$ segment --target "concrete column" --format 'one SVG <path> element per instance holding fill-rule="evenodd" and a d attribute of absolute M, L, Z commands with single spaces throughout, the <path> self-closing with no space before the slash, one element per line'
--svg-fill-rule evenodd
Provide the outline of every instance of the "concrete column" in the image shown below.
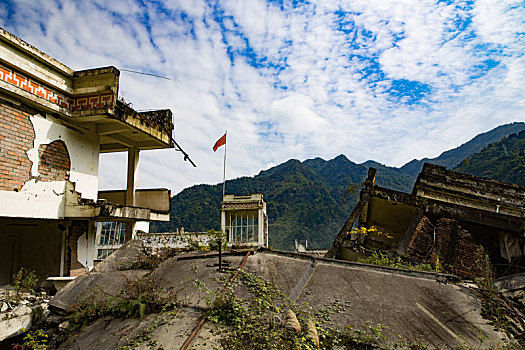
<path fill-rule="evenodd" d="M 265 212 L 263 216 L 264 218 L 264 235 L 265 247 L 267 247 L 269 246 L 269 242 L 268 225 L 268 218 Z"/>
<path fill-rule="evenodd" d="M 138 167 L 139 155 L 139 148 L 128 148 L 128 158 L 127 177 L 126 200 L 125 206 L 135 206 L 135 191 L 137 186 L 138 180 L 137 171 Z"/>
<path fill-rule="evenodd" d="M 259 246 L 263 246 L 265 245 L 264 228 L 264 217 L 263 210 L 264 209 L 260 208 L 258 210 L 258 238 Z"/>
<path fill-rule="evenodd" d="M 133 233 L 135 229 L 135 221 L 126 221 L 125 224 L 125 243 L 133 238 Z"/>

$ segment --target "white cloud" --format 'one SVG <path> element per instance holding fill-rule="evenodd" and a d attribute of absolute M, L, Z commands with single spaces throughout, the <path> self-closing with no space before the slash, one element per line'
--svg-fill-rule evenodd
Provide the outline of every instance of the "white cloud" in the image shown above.
<path fill-rule="evenodd" d="M 181 154 L 172 150 L 142 151 L 139 166 L 139 186 L 144 187 L 171 187 L 175 193 L 192 184 L 220 182 L 222 175 L 222 152 L 213 153 L 211 146 L 228 129 L 228 178 L 256 174 L 260 170 L 292 158 L 333 157 L 343 153 L 356 162 L 372 159 L 391 165 L 401 165 L 413 158 L 432 157 L 502 123 L 525 120 L 525 94 L 522 87 L 525 80 L 523 25 L 524 11 L 517 1 L 477 1 L 470 7 L 464 2 L 443 3 L 427 0 L 358 0 L 346 1 L 324 0 L 293 6 L 285 1 L 282 7 L 277 2 L 226 0 L 216 2 L 175 0 L 145 3 L 133 0 L 106 1 L 100 0 L 76 2 L 57 0 L 32 1 L 16 0 L 0 6 L 0 25 L 74 69 L 111 65 L 171 77 L 168 81 L 122 71 L 120 93 L 138 109 L 172 108 L 176 124 L 175 137 L 198 165 L 196 169 L 182 161 Z M 121 154 L 101 156 L 101 179 L 103 188 L 124 187 L 126 158 Z M 390 89 L 394 80 L 407 80 L 426 90 L 419 96 L 394 96 Z M 488 61 L 497 65 L 490 70 L 481 68 Z"/>

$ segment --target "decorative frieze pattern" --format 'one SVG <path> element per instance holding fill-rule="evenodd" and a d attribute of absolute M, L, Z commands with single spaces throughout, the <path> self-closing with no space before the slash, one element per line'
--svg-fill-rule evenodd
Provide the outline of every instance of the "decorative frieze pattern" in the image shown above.
<path fill-rule="evenodd" d="M 103 108 L 111 108 L 114 103 L 114 94 L 111 92 L 106 92 L 101 94 L 97 94 L 77 97 L 73 99 L 57 92 L 49 88 L 2 65 L 0 65 L 0 80 L 15 86 L 32 94 L 40 97 L 65 109 L 73 111 L 80 111 Z"/>

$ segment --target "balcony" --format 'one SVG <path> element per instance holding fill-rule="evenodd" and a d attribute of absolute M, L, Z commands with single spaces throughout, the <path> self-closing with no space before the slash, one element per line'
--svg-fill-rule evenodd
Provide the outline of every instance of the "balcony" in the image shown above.
<path fill-rule="evenodd" d="M 74 190 L 74 184 L 69 182 L 67 185 L 66 195 L 65 216 L 68 218 L 93 218 L 98 221 L 132 220 L 145 221 L 169 221 L 169 215 L 171 207 L 170 194 L 170 190 L 166 189 L 143 189 L 135 190 L 134 200 L 134 204 L 127 204 L 127 190 L 103 191 L 99 191 L 98 197 L 98 201 L 91 201 L 80 198 L 80 194 Z"/>

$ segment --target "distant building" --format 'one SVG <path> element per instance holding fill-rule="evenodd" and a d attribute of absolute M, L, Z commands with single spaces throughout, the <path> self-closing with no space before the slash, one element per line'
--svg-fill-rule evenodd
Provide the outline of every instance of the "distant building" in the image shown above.
<path fill-rule="evenodd" d="M 135 234 L 137 222 L 168 221 L 170 209 L 170 191 L 166 189 L 137 189 L 137 168 L 140 150 L 174 148 L 172 114 L 170 110 L 138 112 L 118 99 L 119 70 L 113 67 L 75 71 L 0 28 L 0 281 L 0 285 L 10 282 L 11 277 L 22 267 L 33 270 L 43 276 L 75 276 L 92 268 L 95 260 L 101 259 Z M 124 152 L 128 153 L 127 188 L 115 191 L 98 191 L 99 177 L 99 153 Z"/>
<path fill-rule="evenodd" d="M 267 247 L 268 245 L 268 220 L 265 201 L 262 194 L 253 194 L 249 196 L 224 195 L 221 205 L 221 230 L 227 234 L 229 244 L 249 245 Z"/>
<path fill-rule="evenodd" d="M 410 256 L 412 260 L 424 263 L 435 263 L 438 259 L 442 266 L 449 266 L 456 274 L 470 278 L 479 264 L 477 252 L 481 246 L 489 256 L 494 272 L 499 276 L 522 271 L 525 266 L 525 187 L 451 171 L 441 166 L 426 163 L 418 177 L 411 194 L 387 189 L 375 185 L 376 169 L 370 167 L 368 178 L 360 195 L 360 200 L 350 215 L 346 223 L 339 233 L 326 257 L 356 260 L 360 254 L 355 245 L 361 245 L 369 249 L 378 249 L 395 252 L 400 255 Z M 354 226 L 369 228 L 373 226 L 385 234 L 371 234 L 365 237 L 356 237 L 348 234 Z"/>
<path fill-rule="evenodd" d="M 308 248 L 308 241 L 304 239 L 304 245 L 300 239 L 296 239 L 294 240 L 295 248 L 295 252 L 300 253 L 304 253 L 312 255 L 322 255 L 326 254 L 328 250 L 326 249 L 312 249 Z"/>

